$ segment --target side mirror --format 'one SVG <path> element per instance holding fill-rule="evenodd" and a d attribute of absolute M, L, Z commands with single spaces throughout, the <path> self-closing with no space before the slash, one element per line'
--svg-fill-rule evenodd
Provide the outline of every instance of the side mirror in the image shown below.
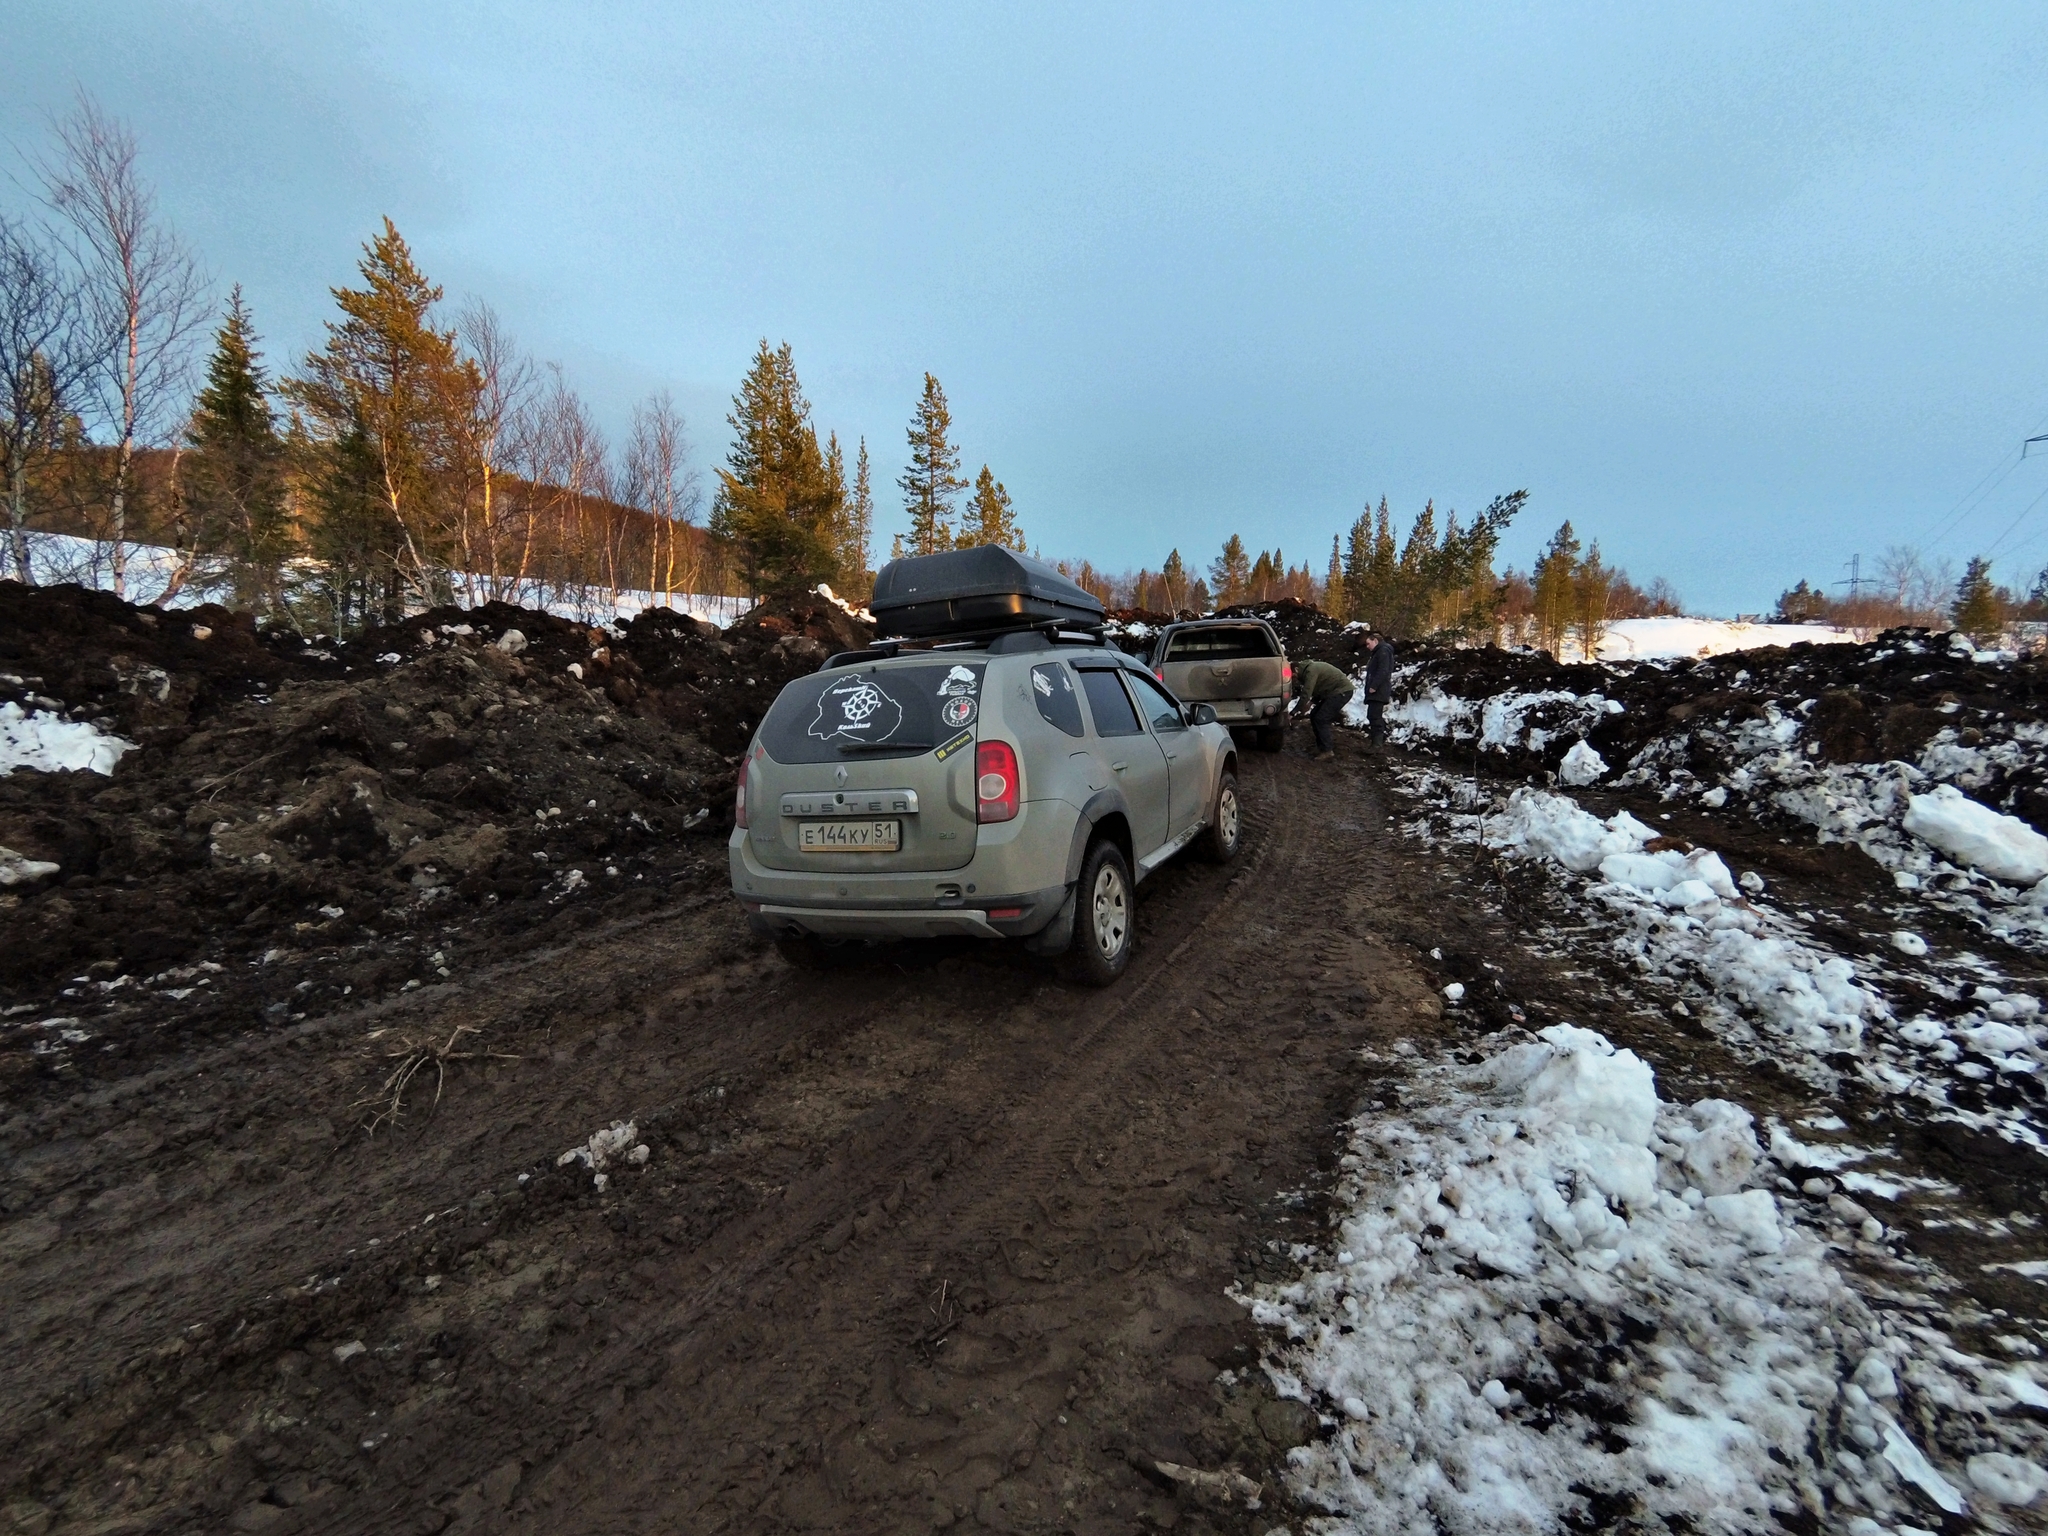
<path fill-rule="evenodd" d="M 1205 703 L 1193 705 L 1190 711 L 1192 725 L 1199 726 L 1219 723 L 1219 717 L 1212 705 Z"/>

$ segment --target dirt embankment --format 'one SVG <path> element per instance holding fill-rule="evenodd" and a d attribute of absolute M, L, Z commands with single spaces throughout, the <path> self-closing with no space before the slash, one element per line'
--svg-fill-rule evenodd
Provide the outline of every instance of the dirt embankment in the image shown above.
<path fill-rule="evenodd" d="M 537 937 L 650 908 L 668 889 L 721 879 L 735 758 L 782 684 L 865 637 L 865 628 L 822 599 L 773 600 L 725 632 L 661 610 L 608 630 L 498 604 L 475 610 L 438 609 L 344 643 L 264 629 L 221 608 L 160 612 L 76 588 L 33 589 L 0 582 L 0 700 L 28 716 L 85 723 L 131 744 L 112 775 L 21 768 L 0 778 L 0 846 L 50 869 L 0 890 L 0 1018 L 0 1080 L 104 1070 L 114 1059 L 186 1037 L 288 1022 L 434 980 Z"/>

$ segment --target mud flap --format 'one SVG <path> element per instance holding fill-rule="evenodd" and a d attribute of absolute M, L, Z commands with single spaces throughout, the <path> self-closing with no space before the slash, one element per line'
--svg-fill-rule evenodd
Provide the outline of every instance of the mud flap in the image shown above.
<path fill-rule="evenodd" d="M 1069 886 L 1066 896 L 1058 911 L 1045 927 L 1025 938 L 1023 942 L 1027 952 L 1039 955 L 1065 953 L 1071 944 L 1074 926 L 1077 900 L 1076 887 Z"/>

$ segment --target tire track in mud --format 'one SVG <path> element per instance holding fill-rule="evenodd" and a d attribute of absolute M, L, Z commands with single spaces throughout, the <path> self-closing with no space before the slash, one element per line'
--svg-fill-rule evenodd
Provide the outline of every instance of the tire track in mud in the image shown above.
<path fill-rule="evenodd" d="M 79 1514 L 134 1506 L 163 1529 L 233 1518 L 252 1530 L 549 1529 L 571 1514 L 592 1529 L 921 1529 L 971 1517 L 1014 1529 L 1115 1528 L 1173 1501 L 1129 1466 L 1128 1450 L 1262 1474 L 1281 1447 L 1212 1377 L 1249 1359 L 1250 1327 L 1221 1293 L 1289 1213 L 1273 1196 L 1312 1177 L 1356 1088 L 1358 1040 L 1417 1024 L 1428 987 L 1370 937 L 1362 885 L 1387 841 L 1371 781 L 1290 758 L 1247 761 L 1248 849 L 1227 872 L 1177 863 L 1146 884 L 1132 972 L 1106 993 L 1069 992 L 1017 955 L 939 947 L 821 977 L 791 973 L 733 943 L 738 920 L 715 903 L 592 935 L 410 1008 L 481 1023 L 508 1049 L 544 1058 L 452 1077 L 439 1116 L 390 1141 L 324 1150 L 317 1178 L 296 1169 L 248 1195 L 228 1227 L 205 1207 L 140 1220 L 128 1248 L 178 1247 L 182 1221 L 221 1244 L 203 1307 L 189 1278 L 95 1346 L 72 1335 L 23 1342 L 93 1369 L 143 1357 L 198 1311 L 204 1323 L 186 1358 L 137 1370 L 121 1391 L 46 1394 L 15 1446 L 31 1498 L 75 1474 Z M 271 1128 L 366 1077 L 360 1042 L 342 1022 L 229 1084 L 189 1063 L 185 1090 L 262 1097 Z M 601 1197 L 563 1171 L 478 1214 L 476 1201 L 638 1103 L 657 1156 Z M 346 1271 L 332 1292 L 276 1298 L 291 1280 Z M 126 1495 L 93 1465 L 95 1442 L 127 1464 Z M 38 1280 L 79 1279 L 55 1247 Z M 1188 1515 L 1230 1529 L 1243 1517 L 1210 1508 Z M 331 1347 L 359 1336 L 364 1354 L 336 1362 Z M 449 1221 L 407 1232 L 430 1209 Z M 136 1094 L 138 1120 L 163 1106 Z"/>

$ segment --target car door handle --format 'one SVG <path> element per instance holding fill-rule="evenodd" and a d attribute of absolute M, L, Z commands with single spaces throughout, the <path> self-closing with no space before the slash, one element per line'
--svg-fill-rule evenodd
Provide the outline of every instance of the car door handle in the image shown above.
<path fill-rule="evenodd" d="M 1122 773 L 1127 771 L 1129 764 L 1120 762 L 1111 764 L 1113 772 Z"/>

